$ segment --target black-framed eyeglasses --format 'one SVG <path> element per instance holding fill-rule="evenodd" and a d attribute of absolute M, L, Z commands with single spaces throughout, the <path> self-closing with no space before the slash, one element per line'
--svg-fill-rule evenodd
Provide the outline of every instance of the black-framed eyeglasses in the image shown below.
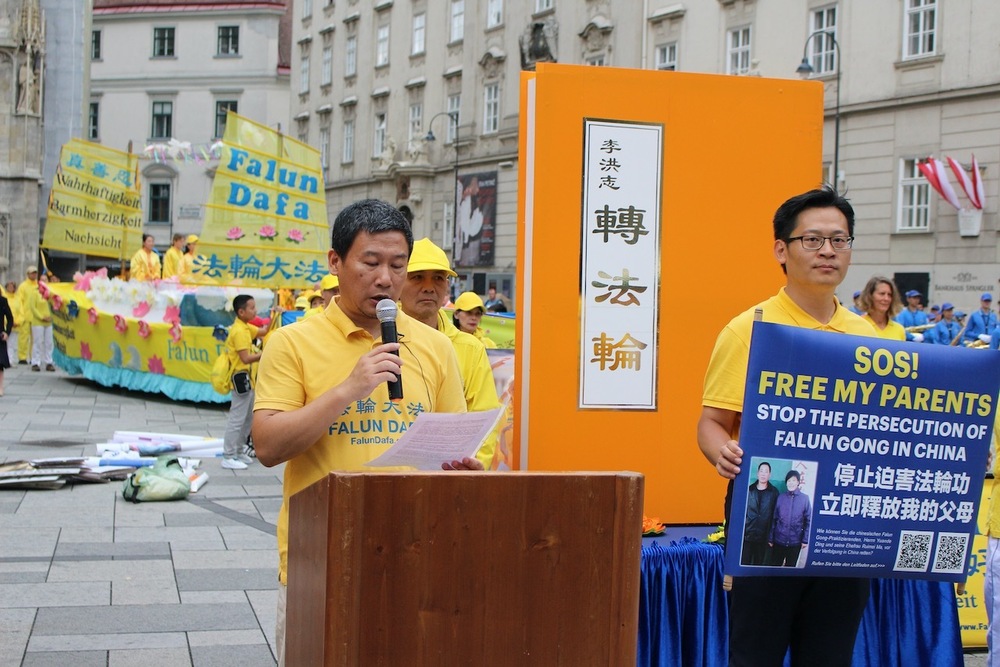
<path fill-rule="evenodd" d="M 850 236 L 835 236 L 829 237 L 814 235 L 802 235 L 804 236 L 791 237 L 787 238 L 785 242 L 791 242 L 797 240 L 801 242 L 803 249 L 811 251 L 816 251 L 821 249 L 828 239 L 831 245 L 834 250 L 841 251 L 847 250 L 852 248 L 854 237 Z"/>

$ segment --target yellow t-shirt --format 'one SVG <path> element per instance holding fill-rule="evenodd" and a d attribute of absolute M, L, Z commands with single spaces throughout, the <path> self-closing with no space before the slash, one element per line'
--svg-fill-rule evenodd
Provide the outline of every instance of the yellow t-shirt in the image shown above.
<path fill-rule="evenodd" d="M 133 256 L 130 263 L 130 279 L 141 281 L 152 281 L 161 277 L 161 265 L 159 256 L 153 252 L 146 253 L 145 248 L 140 248 Z"/>
<path fill-rule="evenodd" d="M 194 278 L 193 271 L 195 265 L 196 257 L 194 254 L 189 252 L 183 255 L 183 261 L 180 274 L 180 281 L 183 283 L 192 283 Z"/>
<path fill-rule="evenodd" d="M 368 462 L 385 451 L 409 427 L 420 412 L 467 412 L 455 351 L 446 336 L 400 312 L 395 323 L 401 336 L 402 380 L 405 398 L 397 403 L 389 401 L 386 383 L 380 383 L 368 398 L 351 403 L 342 415 L 332 415 L 329 429 L 313 446 L 285 464 L 282 504 L 278 518 L 279 580 L 287 584 L 288 502 L 292 495 L 321 479 L 332 470 L 349 471 L 365 470 Z M 289 411 L 301 408 L 346 379 L 362 355 L 369 353 L 376 342 L 368 332 L 354 324 L 333 301 L 322 315 L 273 331 L 260 364 L 254 409 Z"/>
<path fill-rule="evenodd" d="M 997 410 L 993 431 L 992 453 L 994 479 L 987 516 L 987 536 L 993 538 L 1000 538 L 1000 410 Z"/>
<path fill-rule="evenodd" d="M 460 369 L 467 409 L 470 412 L 491 410 L 500 406 L 492 369 L 484 345 L 472 335 L 461 331 L 453 324 L 451 317 L 439 309 L 438 314 L 438 330 L 448 336 L 456 353 Z M 493 432 L 486 439 L 475 456 L 486 469 L 490 469 L 496 447 L 497 433 Z"/>
<path fill-rule="evenodd" d="M 839 304 L 829 323 L 823 324 L 801 309 L 786 293 L 783 287 L 778 294 L 738 315 L 720 332 L 706 373 L 702 405 L 742 413 L 751 333 L 755 309 L 763 308 L 763 321 L 816 330 L 851 334 L 871 337 L 875 336 L 872 326 L 860 317 Z"/>
<path fill-rule="evenodd" d="M 862 315 L 862 319 L 870 323 L 877 337 L 882 339 L 904 341 L 906 340 L 906 333 L 904 327 L 899 323 L 894 320 L 890 319 L 886 327 L 882 330 L 867 313 Z"/>
<path fill-rule="evenodd" d="M 27 293 L 26 312 L 30 318 L 31 326 L 40 326 L 47 327 L 52 325 L 52 312 L 50 303 L 41 293 L 37 288 Z"/>
<path fill-rule="evenodd" d="M 473 335 L 488 349 L 497 349 L 497 344 L 491 339 L 485 335 L 485 331 L 480 327 L 478 327 Z"/>
<path fill-rule="evenodd" d="M 242 349 L 254 354 L 253 341 L 258 335 L 259 329 L 255 326 L 244 322 L 237 318 L 230 328 L 225 344 L 230 360 L 232 374 L 245 370 L 251 371 L 251 378 L 254 374 L 252 369 L 256 362 L 248 364 L 243 362 L 238 353 Z"/>
<path fill-rule="evenodd" d="M 304 311 L 301 319 L 305 319 L 324 312 L 324 307 L 320 306 L 318 307 L 310 308 Z"/>
<path fill-rule="evenodd" d="M 38 280 L 25 279 L 17 288 L 15 293 L 15 297 L 19 302 L 21 307 L 21 311 L 25 318 L 30 320 L 30 295 L 38 291 Z"/>
<path fill-rule="evenodd" d="M 17 292 L 16 287 L 14 292 L 8 292 L 0 287 L 0 293 L 1 291 L 7 300 L 13 317 L 13 325 L 16 329 L 22 322 L 22 304 Z"/>
<path fill-rule="evenodd" d="M 163 262 L 162 275 L 163 279 L 174 277 L 180 277 L 184 271 L 184 254 L 179 250 L 172 246 L 166 252 Z"/>

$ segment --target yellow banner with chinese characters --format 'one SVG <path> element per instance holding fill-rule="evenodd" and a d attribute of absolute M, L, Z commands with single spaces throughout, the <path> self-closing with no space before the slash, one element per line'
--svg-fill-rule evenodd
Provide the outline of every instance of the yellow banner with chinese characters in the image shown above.
<path fill-rule="evenodd" d="M 83 140 L 73 139 L 63 146 L 48 205 L 47 218 L 42 245 L 46 248 L 123 259 L 126 248 L 139 245 L 142 232 L 142 218 L 137 156 Z"/>
<path fill-rule="evenodd" d="M 319 152 L 307 145 L 230 112 L 228 117 L 219 164 L 214 179 L 191 282 L 198 284 L 252 286 L 270 288 L 304 288 L 313 285 L 328 273 L 327 254 L 329 239 L 324 183 Z"/>

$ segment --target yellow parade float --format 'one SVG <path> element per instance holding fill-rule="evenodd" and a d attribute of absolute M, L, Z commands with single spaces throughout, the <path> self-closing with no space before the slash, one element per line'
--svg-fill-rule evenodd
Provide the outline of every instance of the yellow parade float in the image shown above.
<path fill-rule="evenodd" d="M 53 309 L 54 362 L 70 374 L 83 376 L 101 385 L 164 394 L 172 399 L 214 403 L 229 402 L 229 396 L 217 393 L 210 384 L 212 365 L 222 351 L 227 327 L 233 322 L 232 299 L 240 293 L 252 294 L 263 314 L 274 302 L 275 289 L 312 289 L 328 271 L 329 228 L 319 151 L 231 112 L 228 119 L 195 260 L 182 280 L 135 281 L 108 275 L 106 270 L 75 275 L 72 282 L 51 283 L 40 287 Z M 82 140 L 72 140 L 63 146 L 50 198 L 42 247 L 117 259 L 123 267 L 131 251 L 142 244 L 142 218 L 138 156 Z M 514 319 L 509 317 L 486 316 L 481 324 L 501 347 L 513 346 Z M 287 313 L 274 324 L 293 321 L 299 313 Z"/>

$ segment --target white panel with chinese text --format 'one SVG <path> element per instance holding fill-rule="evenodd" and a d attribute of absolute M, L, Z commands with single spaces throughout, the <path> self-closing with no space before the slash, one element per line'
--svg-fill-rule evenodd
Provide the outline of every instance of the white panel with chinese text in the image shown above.
<path fill-rule="evenodd" d="M 638 124 L 600 120 L 585 120 L 581 288 L 582 300 L 579 408 L 656 409 L 657 347 L 658 295 L 663 127 L 658 124 Z"/>

